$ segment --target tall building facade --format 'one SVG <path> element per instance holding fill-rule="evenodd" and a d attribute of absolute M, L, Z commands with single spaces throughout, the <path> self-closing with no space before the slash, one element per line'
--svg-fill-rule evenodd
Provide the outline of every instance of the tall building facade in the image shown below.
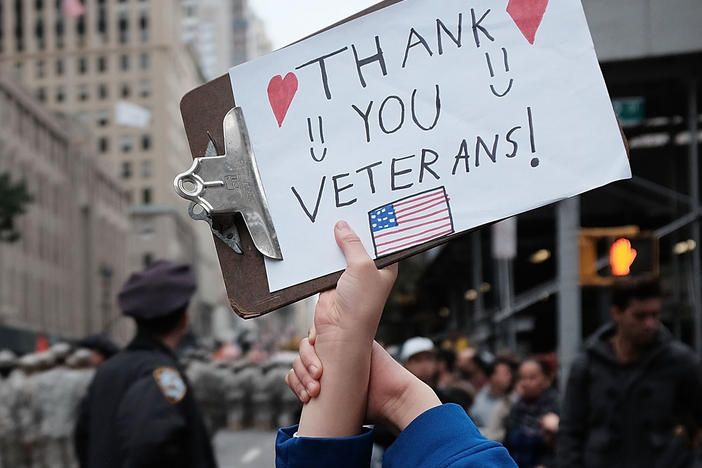
<path fill-rule="evenodd" d="M 209 268 L 215 255 L 212 240 L 199 231 L 208 231 L 205 223 L 194 223 L 187 215 L 187 203 L 174 194 L 172 182 L 176 174 L 188 168 L 191 160 L 179 109 L 179 101 L 185 93 L 204 82 L 194 50 L 182 41 L 181 0 L 83 0 L 84 14 L 72 18 L 62 9 L 63 0 L 1 0 L 0 10 L 0 65 L 12 70 L 16 78 L 52 111 L 74 117 L 88 128 L 92 138 L 97 162 L 107 173 L 117 177 L 126 194 L 129 207 L 129 221 L 127 271 L 136 271 L 158 258 L 195 264 L 201 284 L 207 285 L 198 295 L 196 307 L 222 301 L 223 287 L 220 273 Z M 96 251 L 112 249 L 110 242 L 102 241 L 95 245 Z"/>
<path fill-rule="evenodd" d="M 0 172 L 8 172 L 14 181 L 25 180 L 34 200 L 28 207 L 27 212 L 16 219 L 21 238 L 15 243 L 0 243 L 0 343 L 21 350 L 29 350 L 37 333 L 64 338 L 77 338 L 89 333 L 105 330 L 121 339 L 126 331 L 120 322 L 114 292 L 125 279 L 127 271 L 126 259 L 128 226 L 126 195 L 116 179 L 95 163 L 89 136 L 78 126 L 49 112 L 0 67 Z M 99 248 L 107 243 L 109 249 Z"/>
<path fill-rule="evenodd" d="M 249 5 L 248 0 L 181 0 L 183 12 L 183 40 L 192 46 L 197 53 L 202 71 L 208 81 L 226 73 L 230 67 L 247 61 L 270 52 L 272 48 L 272 43 L 266 33 L 264 25 Z"/>

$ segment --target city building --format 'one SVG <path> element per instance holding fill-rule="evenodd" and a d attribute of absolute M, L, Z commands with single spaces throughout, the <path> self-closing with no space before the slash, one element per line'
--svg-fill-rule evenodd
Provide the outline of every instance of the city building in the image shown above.
<path fill-rule="evenodd" d="M 13 1 L 0 1 L 0 65 L 5 67 L 50 110 L 73 117 L 87 127 L 91 135 L 98 164 L 109 174 L 118 178 L 128 197 L 130 228 L 128 239 L 127 271 L 136 271 L 158 258 L 195 263 L 202 288 L 194 305 L 196 309 L 208 309 L 222 300 L 224 291 L 220 273 L 202 265 L 211 265 L 216 256 L 206 223 L 196 223 L 187 216 L 187 203 L 175 195 L 172 182 L 176 174 L 188 168 L 191 160 L 179 109 L 179 101 L 185 93 L 204 82 L 194 49 L 183 43 L 180 0 L 83 0 L 83 13 L 67 14 L 61 0 Z M 111 244 L 100 242 L 95 249 L 109 249 Z"/>
<path fill-rule="evenodd" d="M 226 73 L 229 68 L 270 52 L 272 48 L 272 44 L 266 33 L 264 24 L 251 8 L 248 0 L 182 0 L 183 16 L 183 38 L 186 44 L 191 44 L 197 54 L 202 72 L 208 81 Z"/>
<path fill-rule="evenodd" d="M 15 243 L 0 243 L 0 343 L 24 352 L 32 349 L 39 333 L 51 338 L 79 338 L 90 333 L 108 330 L 115 338 L 123 340 L 130 330 L 121 321 L 114 294 L 127 276 L 127 236 L 129 232 L 126 195 L 116 178 L 96 163 L 91 138 L 80 125 L 57 116 L 49 111 L 16 82 L 4 68 L 0 67 L 0 172 L 8 172 L 14 181 L 25 180 L 34 200 L 16 221 L 22 237 Z"/>

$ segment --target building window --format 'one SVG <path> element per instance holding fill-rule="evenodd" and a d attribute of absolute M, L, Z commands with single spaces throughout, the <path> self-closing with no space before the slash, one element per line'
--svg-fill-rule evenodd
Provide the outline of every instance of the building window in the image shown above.
<path fill-rule="evenodd" d="M 132 174 L 132 166 L 131 162 L 130 162 L 124 161 L 126 162 L 122 162 L 121 167 L 121 174 L 120 174 L 123 179 L 127 179 L 131 178 Z"/>
<path fill-rule="evenodd" d="M 108 89 L 109 91 L 108 85 L 104 83 L 100 83 L 98 86 L 98 95 L 100 99 L 105 99 L 107 98 L 109 94 Z"/>
<path fill-rule="evenodd" d="M 64 24 L 63 15 L 62 11 L 57 11 L 57 19 L 55 24 L 55 28 L 56 44 L 57 48 L 62 49 L 64 45 Z"/>
<path fill-rule="evenodd" d="M 46 89 L 43 87 L 41 87 L 37 89 L 37 97 L 40 101 L 45 102 L 46 100 Z"/>
<path fill-rule="evenodd" d="M 14 4 L 15 8 L 14 16 L 15 20 L 15 28 L 14 28 L 16 44 L 16 51 L 20 52 L 24 50 L 24 30 L 23 32 L 24 14 L 23 16 L 24 11 L 23 6 L 24 0 L 15 0 Z"/>
<path fill-rule="evenodd" d="M 102 73 L 107 71 L 107 60 L 105 56 L 102 56 L 97 58 L 97 67 L 98 71 Z"/>
<path fill-rule="evenodd" d="M 87 73 L 87 58 L 83 57 L 82 57 L 78 59 L 77 64 L 77 68 L 78 74 L 83 74 Z"/>
<path fill-rule="evenodd" d="M 120 94 L 122 98 L 128 98 L 130 95 L 130 88 L 128 84 L 124 83 L 120 86 Z"/>
<path fill-rule="evenodd" d="M 44 23 L 42 18 L 38 18 L 35 24 L 35 36 L 37 43 L 37 48 L 40 50 L 44 50 L 46 45 L 44 27 Z"/>
<path fill-rule="evenodd" d="M 97 116 L 97 122 L 98 126 L 103 127 L 108 125 L 109 123 L 109 111 L 105 110 L 101 110 L 103 111 L 98 111 Z"/>
<path fill-rule="evenodd" d="M 108 152 L 109 150 L 109 141 L 108 137 L 100 137 L 98 141 L 98 148 L 99 152 L 104 153 Z"/>
<path fill-rule="evenodd" d="M 149 22 L 148 17 L 144 13 L 139 20 L 140 32 L 140 39 L 142 43 L 144 43 L 148 42 L 149 38 Z"/>
<path fill-rule="evenodd" d="M 151 147 L 151 136 L 148 134 L 143 134 L 141 138 L 141 147 L 143 151 L 148 151 Z"/>
<path fill-rule="evenodd" d="M 148 53 L 141 53 L 140 56 L 140 66 L 141 70 L 148 70 L 150 65 L 150 58 Z"/>
<path fill-rule="evenodd" d="M 150 188 L 144 188 L 142 191 L 142 203 L 146 205 L 148 205 L 152 203 L 152 192 Z"/>
<path fill-rule="evenodd" d="M 107 13 L 106 0 L 98 0 L 97 3 L 98 18 L 97 27 L 98 36 L 100 37 L 103 44 L 108 42 L 108 34 Z"/>
<path fill-rule="evenodd" d="M 150 96 L 150 92 L 151 90 L 150 85 L 150 81 L 148 80 L 141 80 L 139 83 L 139 94 L 140 96 L 145 98 Z"/>
<path fill-rule="evenodd" d="M 77 43 L 79 47 L 83 47 L 85 44 L 85 16 L 83 15 L 76 20 Z"/>
<path fill-rule="evenodd" d="M 64 71 L 64 63 L 62 59 L 57 59 L 55 65 L 56 75 L 60 76 L 63 75 Z"/>
<path fill-rule="evenodd" d="M 120 44 L 126 44 L 128 41 L 128 33 L 129 25 L 128 21 L 127 12 L 120 14 L 118 22 L 118 36 Z"/>
<path fill-rule="evenodd" d="M 142 161 L 141 168 L 141 174 L 143 178 L 150 178 L 152 175 L 152 162 L 149 160 L 144 160 L 146 161 Z"/>
<path fill-rule="evenodd" d="M 120 62 L 122 72 L 123 71 L 128 71 L 129 69 L 129 55 L 123 54 L 125 55 L 121 55 Z"/>
<path fill-rule="evenodd" d="M 14 71 L 15 77 L 18 81 L 22 81 L 23 69 L 23 63 L 21 62 L 16 62 L 15 64 Z"/>
<path fill-rule="evenodd" d="M 45 62 L 42 60 L 38 60 L 36 64 L 36 70 L 37 78 L 41 79 L 45 77 Z"/>
<path fill-rule="evenodd" d="M 86 84 L 82 84 L 78 86 L 78 97 L 79 101 L 84 101 L 88 100 L 89 96 L 89 92 L 88 85 Z"/>
<path fill-rule="evenodd" d="M 76 113 L 76 117 L 79 122 L 87 127 L 91 126 L 91 121 L 92 117 L 90 112 L 84 111 Z"/>
<path fill-rule="evenodd" d="M 143 256 L 143 267 L 145 268 L 149 266 L 153 263 L 153 254 L 151 253 L 145 253 Z"/>
<path fill-rule="evenodd" d="M 133 141 L 132 136 L 128 135 L 122 135 L 120 138 L 120 144 L 119 142 L 120 150 L 124 153 L 130 153 L 133 147 Z"/>
<path fill-rule="evenodd" d="M 64 102 L 65 98 L 65 90 L 64 86 L 60 85 L 56 87 L 56 101 L 59 102 Z"/>

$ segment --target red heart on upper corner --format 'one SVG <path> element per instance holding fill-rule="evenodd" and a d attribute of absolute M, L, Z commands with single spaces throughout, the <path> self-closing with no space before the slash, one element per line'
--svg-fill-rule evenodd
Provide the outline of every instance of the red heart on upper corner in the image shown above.
<path fill-rule="evenodd" d="M 290 72 L 284 78 L 280 75 L 274 76 L 270 81 L 267 90 L 270 104 L 279 126 L 281 127 L 293 99 L 298 89 L 298 80 L 295 74 Z"/>
<path fill-rule="evenodd" d="M 540 26 L 548 4 L 550 0 L 510 0 L 507 7 L 507 12 L 512 18 L 517 26 L 530 44 L 534 45 L 535 36 Z"/>

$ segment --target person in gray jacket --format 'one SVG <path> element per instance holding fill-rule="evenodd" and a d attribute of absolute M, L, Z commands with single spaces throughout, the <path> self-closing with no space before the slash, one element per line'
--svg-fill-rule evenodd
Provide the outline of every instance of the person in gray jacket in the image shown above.
<path fill-rule="evenodd" d="M 611 306 L 612 323 L 604 326 L 586 341 L 584 350 L 575 360 L 570 371 L 562 411 L 557 445 L 558 466 L 572 468 L 636 468 L 644 466 L 673 468 L 690 466 L 692 457 L 691 441 L 702 422 L 702 369 L 698 360 L 690 349 L 675 339 L 660 322 L 661 294 L 657 280 L 649 278 L 620 280 L 613 286 Z"/>

